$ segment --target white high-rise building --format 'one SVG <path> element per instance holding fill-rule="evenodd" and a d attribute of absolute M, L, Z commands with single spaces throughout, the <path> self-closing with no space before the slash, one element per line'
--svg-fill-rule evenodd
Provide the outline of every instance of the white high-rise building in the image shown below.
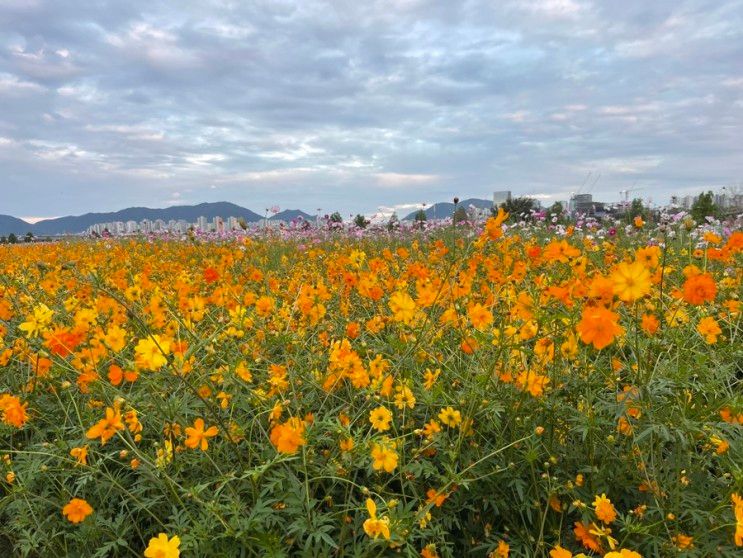
<path fill-rule="evenodd" d="M 224 222 L 222 218 L 218 216 L 217 216 L 212 219 L 214 220 L 213 221 L 212 230 L 220 233 L 224 231 Z"/>
<path fill-rule="evenodd" d="M 503 203 L 510 201 L 511 197 L 511 191 L 495 191 L 493 194 L 493 203 L 494 207 L 498 207 Z"/>

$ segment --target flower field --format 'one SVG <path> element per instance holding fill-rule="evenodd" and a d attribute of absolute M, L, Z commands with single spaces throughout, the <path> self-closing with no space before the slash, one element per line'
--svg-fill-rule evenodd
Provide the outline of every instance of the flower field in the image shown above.
<path fill-rule="evenodd" d="M 481 226 L 441 227 L 433 230 L 243 234 L 217 240 L 200 238 L 78 241 L 0 247 L 0 554 L 4 556 L 417 556 L 568 557 L 739 556 L 743 542 L 743 351 L 741 321 L 743 231 L 716 223 L 697 225 L 686 218 L 614 229 L 591 221 L 565 227 L 547 222 L 514 223 L 501 213 Z"/>

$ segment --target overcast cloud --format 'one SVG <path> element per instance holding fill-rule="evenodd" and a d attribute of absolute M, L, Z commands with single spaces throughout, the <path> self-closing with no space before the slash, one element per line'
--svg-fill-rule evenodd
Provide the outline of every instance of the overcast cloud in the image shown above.
<path fill-rule="evenodd" d="M 590 192 L 601 201 L 615 201 L 624 188 L 659 204 L 671 195 L 743 183 L 743 1 L 599 1 L 377 0 L 323 2 L 291 0 L 143 2 L 0 0 L 0 213 L 21 216 L 55 216 L 144 205 L 152 207 L 226 200 L 260 211 L 269 206 L 373 213 L 378 207 L 445 200 L 455 195 L 485 197 L 502 188 L 551 200 L 566 199 L 572 191 Z"/>

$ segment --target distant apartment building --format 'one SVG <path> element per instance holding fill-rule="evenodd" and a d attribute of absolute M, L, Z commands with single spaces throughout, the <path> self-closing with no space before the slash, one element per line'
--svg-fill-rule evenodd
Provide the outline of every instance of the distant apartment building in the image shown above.
<path fill-rule="evenodd" d="M 493 194 L 493 206 L 496 207 L 511 200 L 512 196 L 511 191 L 495 191 Z"/>
<path fill-rule="evenodd" d="M 569 213 L 583 213 L 588 214 L 593 212 L 594 203 L 591 194 L 576 194 L 571 197 L 568 206 Z"/>
<path fill-rule="evenodd" d="M 672 206 L 680 208 L 680 209 L 689 210 L 693 204 L 694 198 L 688 195 L 684 196 L 679 196 L 675 195 L 672 196 L 670 201 Z"/>
<path fill-rule="evenodd" d="M 230 230 L 236 230 L 240 228 L 239 220 L 237 217 L 231 216 L 227 218 L 227 229 Z"/>
<path fill-rule="evenodd" d="M 470 205 L 466 208 L 467 218 L 468 220 L 474 222 L 478 222 L 486 220 L 491 214 L 491 209 L 478 207 L 474 205 Z"/>
<path fill-rule="evenodd" d="M 714 196 L 714 202 L 722 211 L 737 210 L 743 210 L 743 193 L 739 193 L 738 191 L 724 191 L 726 192 L 719 193 Z"/>

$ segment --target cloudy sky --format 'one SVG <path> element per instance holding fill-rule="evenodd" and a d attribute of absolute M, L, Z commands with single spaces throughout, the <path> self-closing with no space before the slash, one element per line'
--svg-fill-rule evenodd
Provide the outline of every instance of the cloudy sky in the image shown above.
<path fill-rule="evenodd" d="M 226 199 L 261 212 L 268 206 L 373 213 L 377 208 L 474 196 L 487 197 L 502 189 L 554 201 L 581 190 L 603 201 L 619 200 L 621 189 L 661 204 L 671 195 L 743 183 L 743 1 L 433 0 L 203 0 L 106 2 L 98 0 L 0 0 L 0 214 L 39 217 L 118 209 L 133 205 L 156 207 Z"/>

